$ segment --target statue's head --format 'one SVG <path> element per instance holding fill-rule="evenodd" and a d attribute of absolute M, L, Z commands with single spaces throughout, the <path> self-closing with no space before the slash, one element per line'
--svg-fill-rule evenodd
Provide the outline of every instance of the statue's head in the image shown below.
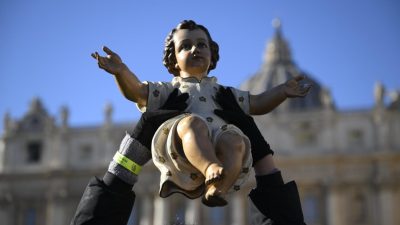
<path fill-rule="evenodd" d="M 219 59 L 219 47 L 217 43 L 213 41 L 210 34 L 207 29 L 203 26 L 198 24 L 191 20 L 184 20 L 175 27 L 168 35 L 165 40 L 164 54 L 163 58 L 163 62 L 164 66 L 169 70 L 167 71 L 175 76 L 180 76 L 179 70 L 175 66 L 177 62 L 175 54 L 175 50 L 174 35 L 178 30 L 184 29 L 193 30 L 197 29 L 201 30 L 205 33 L 208 38 L 211 54 L 211 62 L 207 72 L 208 72 L 216 68 L 217 63 Z"/>

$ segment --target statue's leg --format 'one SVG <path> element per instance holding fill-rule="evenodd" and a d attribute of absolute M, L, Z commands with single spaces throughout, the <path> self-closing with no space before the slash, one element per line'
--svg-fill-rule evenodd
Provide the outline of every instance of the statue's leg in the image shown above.
<path fill-rule="evenodd" d="M 221 179 L 223 172 L 223 168 L 221 163 L 216 156 L 215 151 L 210 139 L 207 126 L 205 122 L 200 118 L 196 116 L 189 116 L 184 118 L 178 123 L 177 128 L 177 132 L 178 136 L 181 140 L 184 154 L 190 163 L 204 175 L 207 183 L 211 183 Z"/>
<path fill-rule="evenodd" d="M 230 132 L 226 132 L 220 136 L 217 142 L 216 149 L 217 158 L 221 161 L 225 171 L 229 171 L 224 174 L 224 178 L 220 181 L 209 185 L 207 185 L 207 190 L 205 195 L 203 199 L 203 203 L 209 206 L 222 206 L 224 205 L 220 198 L 224 199 L 224 197 L 228 191 L 232 186 L 235 182 L 239 176 L 242 170 L 243 164 L 243 159 L 245 155 L 245 143 L 241 135 L 234 133 Z M 219 198 L 215 198 L 217 195 Z"/>
<path fill-rule="evenodd" d="M 239 176 L 243 168 L 243 159 L 245 155 L 245 143 L 242 136 L 236 133 L 227 132 L 227 133 L 222 134 L 217 143 L 216 148 L 217 158 L 221 161 L 223 166 L 226 171 L 230 171 L 224 176 L 224 180 L 220 184 L 221 190 L 225 193 L 230 189 L 235 182 Z"/>

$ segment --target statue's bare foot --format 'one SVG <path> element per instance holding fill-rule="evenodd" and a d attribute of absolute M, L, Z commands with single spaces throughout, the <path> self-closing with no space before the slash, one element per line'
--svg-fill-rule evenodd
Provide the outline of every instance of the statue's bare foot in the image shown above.
<path fill-rule="evenodd" d="M 211 163 L 207 168 L 205 174 L 206 179 L 205 180 L 205 184 L 208 185 L 216 182 L 217 181 L 221 180 L 223 176 L 223 167 L 216 163 Z"/>
<path fill-rule="evenodd" d="M 207 192 L 205 194 L 202 198 L 202 203 L 207 206 L 210 207 L 221 207 L 227 205 L 227 202 L 223 196 L 222 192 L 219 190 L 213 185 L 209 186 L 208 186 Z"/>

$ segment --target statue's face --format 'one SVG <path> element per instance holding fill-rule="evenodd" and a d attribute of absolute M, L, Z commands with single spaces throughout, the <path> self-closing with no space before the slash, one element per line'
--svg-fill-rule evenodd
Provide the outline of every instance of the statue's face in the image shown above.
<path fill-rule="evenodd" d="M 175 50 L 175 56 L 177 62 L 175 66 L 180 72 L 180 77 L 195 77 L 200 79 L 207 76 L 208 70 L 211 60 L 211 53 L 208 39 L 206 33 L 200 29 L 191 30 L 185 29 L 181 29 L 176 31 L 173 37 Z"/>

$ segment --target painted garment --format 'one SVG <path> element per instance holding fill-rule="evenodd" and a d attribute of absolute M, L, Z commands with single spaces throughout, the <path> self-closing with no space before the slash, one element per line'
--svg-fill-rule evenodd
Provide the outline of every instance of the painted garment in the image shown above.
<path fill-rule="evenodd" d="M 160 187 L 160 196 L 165 197 L 177 192 L 181 193 L 192 199 L 199 197 L 203 194 L 205 189 L 204 182 L 205 178 L 197 169 L 193 167 L 185 157 L 182 152 L 179 152 L 176 142 L 176 129 L 180 120 L 189 115 L 195 115 L 204 120 L 207 125 L 211 142 L 215 145 L 219 137 L 226 132 L 232 132 L 240 135 L 245 139 L 246 148 L 242 172 L 236 182 L 232 187 L 232 190 L 239 190 L 241 185 L 246 181 L 250 172 L 252 161 L 249 139 L 238 128 L 231 124 L 226 124 L 226 122 L 214 114 L 214 110 L 220 108 L 218 104 L 214 101 L 214 97 L 219 88 L 216 77 L 206 77 L 199 81 L 195 78 L 188 78 L 174 77 L 171 82 L 145 82 L 148 84 L 149 92 L 147 107 L 139 107 L 140 111 L 151 111 L 159 109 L 165 102 L 171 92 L 177 87 L 181 93 L 189 93 L 188 107 L 185 111 L 188 113 L 177 116 L 163 123 L 158 129 L 153 137 L 152 146 L 152 157 L 155 164 L 161 172 Z M 233 88 L 232 90 L 240 106 L 245 113 L 249 113 L 249 94 L 248 92 Z"/>

